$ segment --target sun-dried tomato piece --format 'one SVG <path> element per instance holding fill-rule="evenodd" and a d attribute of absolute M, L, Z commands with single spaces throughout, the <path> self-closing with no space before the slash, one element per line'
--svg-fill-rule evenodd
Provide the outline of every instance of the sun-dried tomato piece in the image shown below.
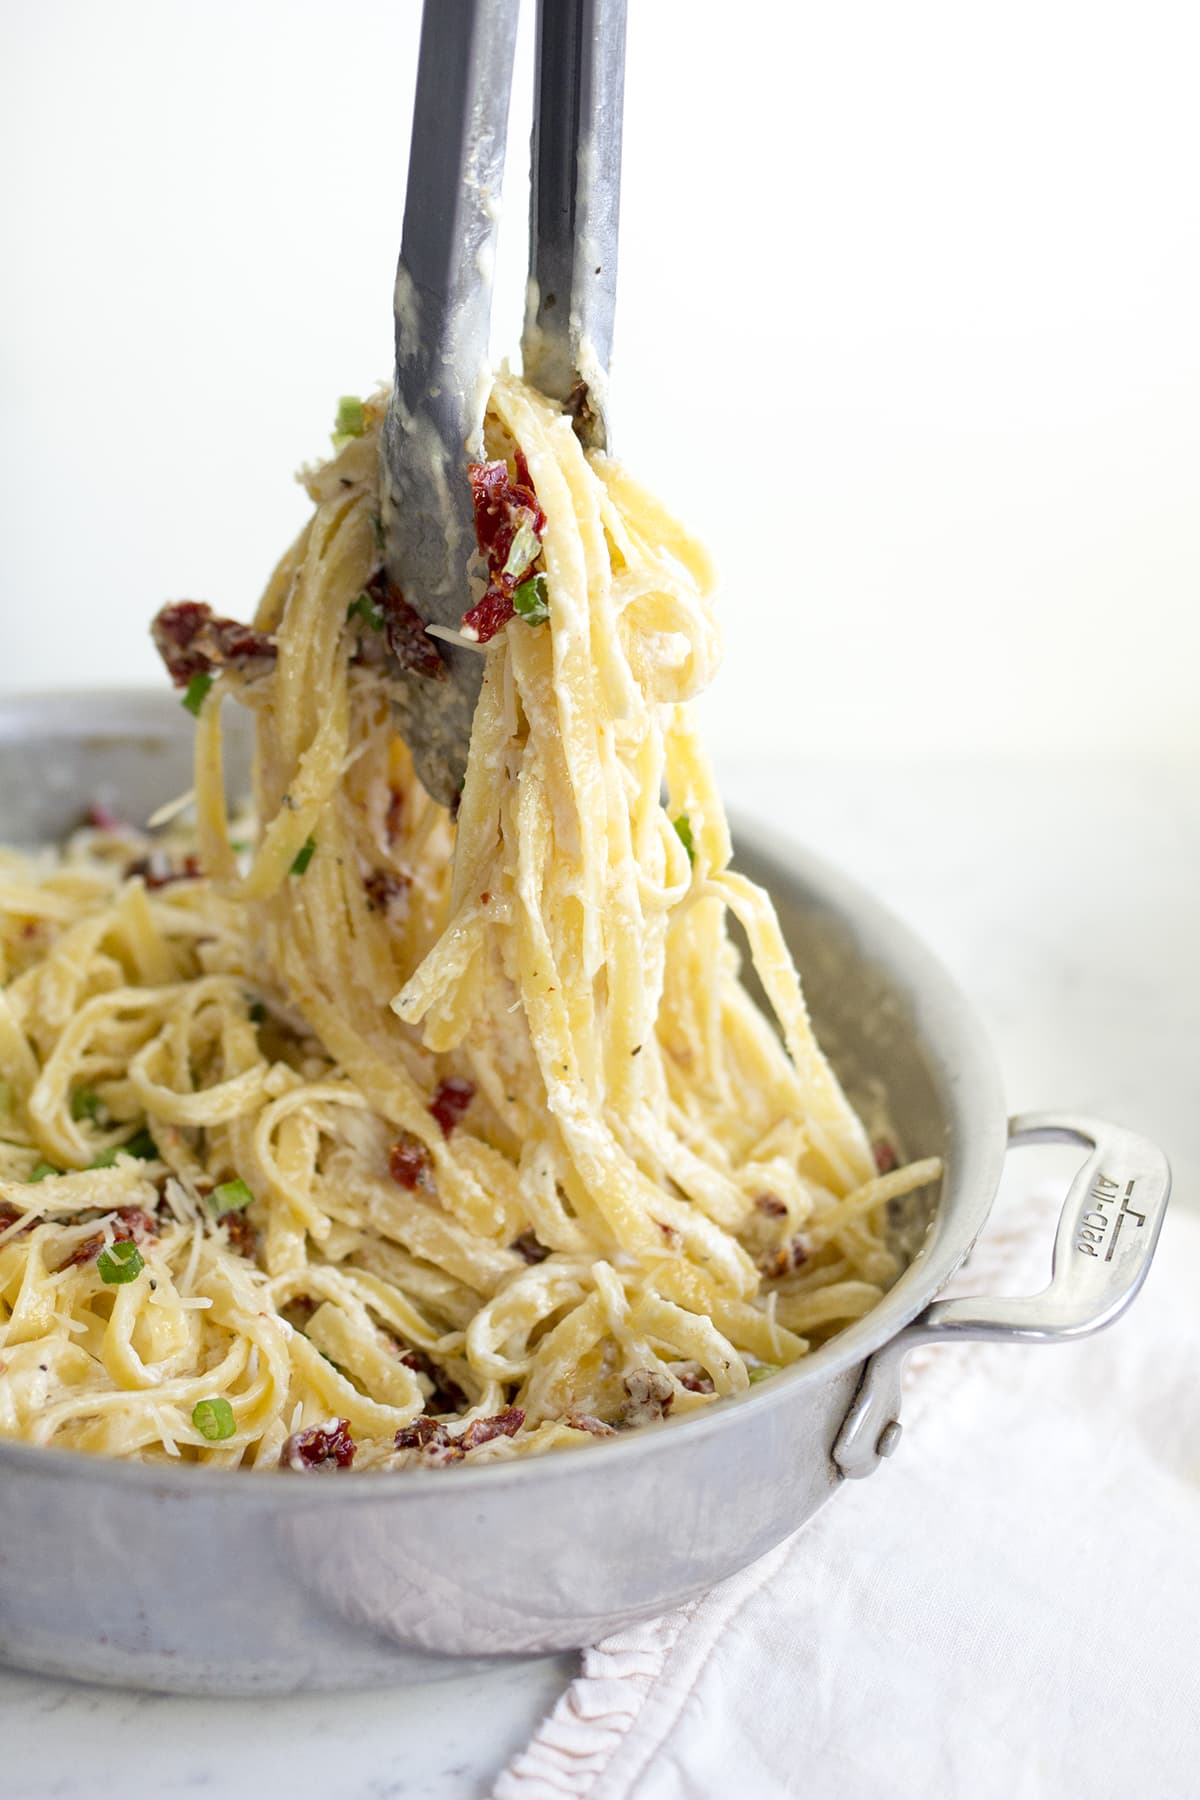
<path fill-rule="evenodd" d="M 348 1469 L 352 1464 L 356 1447 L 349 1428 L 349 1420 L 337 1418 L 322 1426 L 316 1426 L 292 1435 L 284 1443 L 280 1457 L 280 1467 L 299 1472 L 322 1472 Z"/>
<path fill-rule="evenodd" d="M 397 1450 L 416 1450 L 424 1453 L 439 1452 L 438 1461 L 460 1460 L 464 1454 L 463 1449 L 444 1424 L 423 1414 L 411 1424 L 398 1430 L 394 1442 Z"/>
<path fill-rule="evenodd" d="M 97 1260 L 105 1246 L 105 1235 L 100 1231 L 81 1241 L 59 1267 L 63 1269 L 74 1267 L 81 1267 Z M 114 1233 L 114 1241 L 123 1241 L 119 1234 Z"/>
<path fill-rule="evenodd" d="M 539 558 L 547 519 L 535 492 L 523 451 L 515 448 L 516 482 L 510 478 L 507 462 L 500 460 L 468 465 L 468 475 L 471 483 L 477 544 L 487 566 L 490 581 L 482 599 L 463 615 L 462 634 L 482 644 L 491 640 L 514 615 L 513 595 L 518 585 L 525 580 Z"/>
<path fill-rule="evenodd" d="M 453 1441 L 450 1434 L 444 1424 L 423 1414 L 409 1425 L 401 1428 L 395 1433 L 395 1448 L 404 1449 L 423 1448 L 429 1444 L 442 1442 L 449 1443 Z"/>
<path fill-rule="evenodd" d="M 402 1131 L 399 1139 L 393 1144 L 389 1152 L 389 1173 L 397 1184 L 411 1191 L 428 1181 L 431 1167 L 430 1154 L 423 1142 L 414 1134 Z"/>
<path fill-rule="evenodd" d="M 525 1421 L 525 1412 L 520 1408 L 512 1407 L 497 1415 L 472 1421 L 457 1441 L 465 1452 L 502 1436 L 511 1437 L 518 1433 Z"/>
<path fill-rule="evenodd" d="M 113 1236 L 116 1241 L 130 1238 L 140 1243 L 159 1238 L 158 1221 L 141 1206 L 130 1205 L 116 1208 L 116 1221 L 112 1228 Z"/>
<path fill-rule="evenodd" d="M 468 1452 L 502 1436 L 514 1436 L 524 1424 L 525 1414 L 521 1408 L 510 1408 L 497 1415 L 473 1421 L 462 1433 L 456 1435 L 442 1422 L 423 1415 L 396 1432 L 395 1447 L 399 1450 L 413 1450 L 421 1452 L 427 1460 L 440 1463 L 461 1460 Z"/>
<path fill-rule="evenodd" d="M 140 876 L 147 890 L 154 891 L 177 882 L 202 879 L 203 872 L 199 859 L 195 854 L 187 853 L 179 864 L 172 864 L 163 852 L 155 850 L 129 863 L 123 870 L 125 880 Z"/>
<path fill-rule="evenodd" d="M 524 455 L 518 447 L 515 454 L 517 481 L 510 480 L 507 463 L 502 460 L 469 464 L 468 475 L 471 485 L 477 543 L 494 582 L 510 593 L 527 571 L 529 563 L 523 563 L 519 569 L 506 571 L 518 533 L 525 527 L 536 541 L 539 552 L 546 525 L 546 517 L 535 492 Z M 536 559 L 537 550 L 528 561 Z"/>
<path fill-rule="evenodd" d="M 20 1210 L 6 1202 L 0 1202 L 0 1232 L 5 1231 L 23 1217 Z M 25 1222 L 12 1236 L 17 1237 L 24 1235 L 33 1230 L 40 1221 L 39 1217 L 27 1218 Z"/>
<path fill-rule="evenodd" d="M 615 1428 L 609 1424 L 592 1415 L 578 1412 L 569 1412 L 564 1421 L 569 1427 L 598 1437 L 617 1436 Z"/>
<path fill-rule="evenodd" d="M 268 673 L 278 656 L 275 643 L 265 634 L 232 619 L 216 615 L 206 603 L 184 601 L 166 604 L 155 617 L 151 628 L 154 641 L 174 685 L 185 688 L 195 675 L 213 675 L 228 667 L 249 679 Z"/>
<path fill-rule="evenodd" d="M 481 643 L 488 643 L 515 615 L 515 607 L 511 596 L 492 583 L 487 589 L 481 600 L 464 614 L 461 624 L 462 635 Z"/>
<path fill-rule="evenodd" d="M 449 1078 L 440 1084 L 428 1109 L 440 1125 L 445 1137 L 449 1137 L 470 1105 L 476 1091 L 474 1083 L 460 1078 Z"/>
<path fill-rule="evenodd" d="M 446 678 L 447 669 L 436 640 L 426 632 L 424 619 L 408 602 L 385 568 L 380 567 L 367 583 L 366 592 L 381 610 L 384 620 L 384 635 L 389 651 L 401 668 L 433 679 Z"/>
<path fill-rule="evenodd" d="M 537 499 L 527 459 L 520 445 L 514 443 L 514 463 L 517 477 L 516 488 L 531 497 L 532 503 L 540 518 L 540 523 L 536 526 L 539 536 L 544 532 L 545 515 Z"/>
<path fill-rule="evenodd" d="M 73 1251 L 59 1266 L 60 1271 L 74 1267 L 81 1267 L 96 1260 L 103 1248 L 105 1241 L 103 1233 L 96 1233 L 82 1240 Z"/>
<path fill-rule="evenodd" d="M 157 1221 L 141 1207 L 131 1205 L 117 1208 L 110 1229 L 112 1242 L 136 1241 L 140 1245 L 159 1237 Z M 63 1269 L 83 1266 L 96 1260 L 105 1246 L 105 1233 L 97 1232 L 82 1240 L 59 1267 Z"/>

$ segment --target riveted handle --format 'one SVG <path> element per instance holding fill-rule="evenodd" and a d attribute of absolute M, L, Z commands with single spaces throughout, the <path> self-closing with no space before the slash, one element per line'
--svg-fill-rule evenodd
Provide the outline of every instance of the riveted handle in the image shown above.
<path fill-rule="evenodd" d="M 1035 1296 L 1016 1298 L 969 1298 L 935 1301 L 866 1364 L 858 1392 L 833 1447 L 833 1459 L 843 1474 L 855 1478 L 870 1474 L 899 1442 L 900 1379 L 904 1359 L 917 1345 L 963 1339 L 1049 1344 L 1069 1341 L 1107 1326 L 1125 1309 L 1140 1288 L 1152 1259 L 1170 1192 L 1170 1168 L 1160 1148 L 1123 1128 L 1079 1115 L 1022 1114 L 1009 1121 L 1009 1144 L 1064 1142 L 1087 1146 L 1089 1155 L 1071 1183 L 1057 1228 L 1049 1284 Z"/>

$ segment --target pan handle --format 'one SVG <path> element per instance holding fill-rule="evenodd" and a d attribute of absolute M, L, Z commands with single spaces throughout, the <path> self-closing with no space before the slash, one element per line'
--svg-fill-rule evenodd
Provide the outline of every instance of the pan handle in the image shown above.
<path fill-rule="evenodd" d="M 832 1449 L 833 1460 L 843 1475 L 857 1479 L 871 1474 L 895 1449 L 900 1437 L 901 1372 L 906 1356 L 919 1345 L 960 1340 L 1052 1344 L 1083 1337 L 1111 1323 L 1135 1297 L 1150 1267 L 1170 1192 L 1171 1174 L 1165 1154 L 1150 1142 L 1115 1125 L 1080 1116 L 1032 1113 L 1015 1116 L 1009 1123 L 1009 1144 L 1064 1142 L 1088 1146 L 1090 1154 L 1072 1181 L 1058 1224 L 1049 1285 L 1037 1295 L 1023 1298 L 969 1298 L 935 1301 L 866 1363 L 859 1388 Z"/>

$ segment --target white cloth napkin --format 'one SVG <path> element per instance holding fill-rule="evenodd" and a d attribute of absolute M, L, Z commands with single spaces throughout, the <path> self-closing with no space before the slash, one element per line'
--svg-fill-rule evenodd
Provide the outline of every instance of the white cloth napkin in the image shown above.
<path fill-rule="evenodd" d="M 1061 1347 L 959 1346 L 926 1353 L 905 1394 L 904 1439 L 895 1458 L 866 1481 L 848 1483 L 807 1526 L 749 1569 L 672 1614 L 612 1637 L 584 1654 L 582 1673 L 494 1789 L 495 1800 L 774 1800 L 1185 1800 L 1200 1797 L 1200 1218 L 1175 1208 L 1144 1291 L 1118 1325 L 1086 1342 Z M 1034 1293 L 1044 1282 L 1057 1201 L 1043 1191 L 1027 1197 L 1006 1229 L 979 1248 L 957 1291 Z"/>

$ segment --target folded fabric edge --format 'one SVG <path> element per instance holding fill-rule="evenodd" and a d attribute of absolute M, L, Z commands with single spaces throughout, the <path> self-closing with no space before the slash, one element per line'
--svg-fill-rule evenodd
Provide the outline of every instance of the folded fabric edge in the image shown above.
<path fill-rule="evenodd" d="M 569 1686 L 531 1740 L 502 1773 L 493 1790 L 494 1800 L 555 1800 L 561 1796 L 586 1796 L 637 1718 L 665 1664 L 667 1656 L 700 1602 L 696 1601 L 583 1651 L 581 1673 Z"/>

